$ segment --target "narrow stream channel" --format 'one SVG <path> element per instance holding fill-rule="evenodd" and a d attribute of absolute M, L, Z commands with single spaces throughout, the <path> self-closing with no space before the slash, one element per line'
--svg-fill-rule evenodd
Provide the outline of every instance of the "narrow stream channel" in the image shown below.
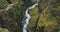
<path fill-rule="evenodd" d="M 27 17 L 25 21 L 26 22 L 23 27 L 23 32 L 27 32 L 27 30 L 26 30 L 29 23 L 29 21 L 31 17 L 29 13 L 28 14 L 29 9 L 33 9 L 34 8 L 39 4 L 37 3 L 31 6 L 32 7 L 27 8 L 25 13 L 27 14 L 25 16 Z"/>

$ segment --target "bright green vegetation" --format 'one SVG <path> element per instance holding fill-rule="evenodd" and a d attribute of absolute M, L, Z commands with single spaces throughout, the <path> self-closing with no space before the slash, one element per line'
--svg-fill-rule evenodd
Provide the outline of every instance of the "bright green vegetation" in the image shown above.
<path fill-rule="evenodd" d="M 30 10 L 29 11 L 29 12 L 31 16 L 30 23 L 32 24 L 29 24 L 29 27 L 31 27 L 35 26 L 35 22 L 36 22 L 39 15 L 38 13 L 38 9 L 36 9 L 39 7 L 37 7 L 35 8 L 34 8 Z M 32 13 L 32 11 L 33 11 L 33 12 Z M 31 20 L 32 20 L 32 21 L 31 22 Z"/>
<path fill-rule="evenodd" d="M 31 16 L 30 23 L 28 29 L 31 29 L 31 31 L 33 31 L 33 32 L 42 32 L 43 31 L 43 32 L 57 32 L 60 31 L 60 24 L 59 23 L 60 23 L 60 0 L 51 0 L 51 3 L 52 3 L 50 6 L 50 7 L 52 6 L 52 8 L 51 9 L 47 7 L 49 7 L 49 3 L 47 2 L 47 0 L 44 0 L 44 2 L 41 0 L 41 2 L 40 2 L 40 9 L 42 9 L 42 12 L 41 13 L 38 13 L 38 8 L 36 7 L 34 9 L 29 10 L 29 12 Z M 52 11 L 50 12 L 50 11 Z M 44 27 L 42 28 L 42 27 Z M 50 10 L 49 9 L 50 9 Z M 44 28 L 44 29 L 43 29 Z"/>

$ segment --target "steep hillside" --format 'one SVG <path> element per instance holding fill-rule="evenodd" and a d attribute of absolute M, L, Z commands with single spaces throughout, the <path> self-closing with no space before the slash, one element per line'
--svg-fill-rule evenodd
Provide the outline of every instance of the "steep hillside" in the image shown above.
<path fill-rule="evenodd" d="M 31 32 L 29 31 L 34 32 L 60 32 L 60 0 L 0 0 L 0 32 L 23 32 L 23 24 L 26 22 L 24 22 L 26 18 L 25 16 L 25 12 L 27 8 L 32 6 L 33 4 L 38 3 L 38 4 L 35 8 L 31 9 L 30 9 L 28 13 L 31 15 L 31 19 L 30 20 L 27 28 L 27 32 Z"/>
<path fill-rule="evenodd" d="M 30 10 L 29 12 L 32 18 L 30 20 L 30 24 L 28 26 L 28 30 L 31 30 L 33 32 L 56 32 L 60 31 L 60 23 L 59 25 L 60 21 L 59 18 L 60 20 L 60 0 L 40 0 L 39 5 L 35 8 Z"/>
<path fill-rule="evenodd" d="M 11 3 L 15 5 L 12 6 L 12 8 L 9 8 L 10 3 L 9 5 L 8 1 L 4 0 L 6 1 L 2 0 L 0 0 L 0 11 L 3 11 L 1 12 L 0 13 L 0 25 L 1 23 L 0 27 L 6 29 L 7 29 L 11 32 L 22 32 L 22 20 L 24 17 L 24 13 L 23 8 L 24 4 L 23 1 L 20 0 L 19 4 L 18 1 L 19 0 L 9 0 L 13 2 Z M 6 10 L 7 8 L 7 12 Z M 3 30 L 1 31 L 3 32 Z"/>

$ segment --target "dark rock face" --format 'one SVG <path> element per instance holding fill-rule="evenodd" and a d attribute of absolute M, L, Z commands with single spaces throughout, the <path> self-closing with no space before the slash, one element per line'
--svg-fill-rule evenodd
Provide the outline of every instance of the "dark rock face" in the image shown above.
<path fill-rule="evenodd" d="M 30 6 L 32 5 L 32 1 L 30 0 L 23 0 L 24 4 L 24 6 L 26 9 Z"/>
<path fill-rule="evenodd" d="M 24 11 L 23 11 L 23 6 L 21 6 L 21 5 L 24 5 L 20 3 L 18 5 L 16 4 L 17 6 L 13 6 L 13 8 L 8 10 L 8 11 L 5 12 L 4 11 L 0 14 L 0 26 L 1 28 L 5 28 L 9 30 L 9 32 L 22 32 L 22 28 L 24 27 L 22 26 L 22 20 L 24 18 Z M 10 0 L 7 0 L 8 3 L 9 3 L 8 5 L 13 3 L 10 2 Z M 2 1 L 2 0 L 1 0 Z M 4 0 L 3 1 L 4 1 Z M 21 4 L 21 5 L 20 5 Z"/>
<path fill-rule="evenodd" d="M 12 4 L 11 0 L 7 0 L 8 3 L 11 4 Z"/>

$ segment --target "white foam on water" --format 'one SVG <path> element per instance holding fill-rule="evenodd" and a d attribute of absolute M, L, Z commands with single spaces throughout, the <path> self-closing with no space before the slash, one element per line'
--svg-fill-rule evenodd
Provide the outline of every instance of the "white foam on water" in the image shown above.
<path fill-rule="evenodd" d="M 29 9 L 33 9 L 34 8 L 39 4 L 37 3 L 31 6 L 32 7 L 27 8 L 25 13 L 27 14 L 25 16 L 27 17 L 25 21 L 26 22 L 23 27 L 23 32 L 27 32 L 27 30 L 26 30 L 29 23 L 29 21 L 31 17 L 29 13 L 28 14 Z"/>

